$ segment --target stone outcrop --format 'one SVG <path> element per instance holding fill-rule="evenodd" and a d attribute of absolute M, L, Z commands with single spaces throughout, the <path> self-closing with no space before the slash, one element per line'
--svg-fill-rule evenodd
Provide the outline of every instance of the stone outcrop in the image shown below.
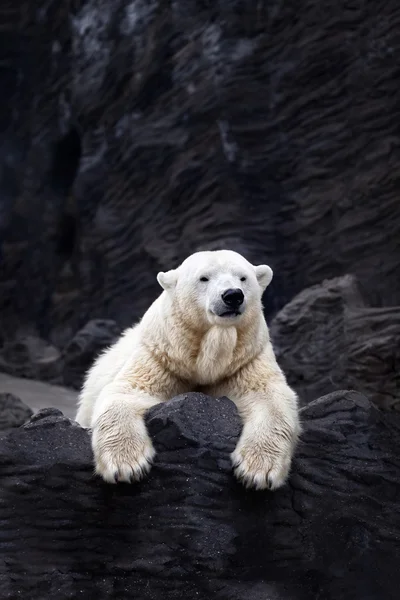
<path fill-rule="evenodd" d="M 75 388 L 80 388 L 85 374 L 101 351 L 112 344 L 117 338 L 121 331 L 116 322 L 112 320 L 104 320 L 99 319 L 89 321 L 82 329 L 78 331 L 66 347 L 64 351 L 64 360 L 63 381 L 65 385 Z"/>
<path fill-rule="evenodd" d="M 242 428 L 234 404 L 225 398 L 214 399 L 198 394 L 189 394 L 152 408 L 146 420 L 158 454 L 150 476 L 138 485 L 107 485 L 93 475 L 89 433 L 54 409 L 43 409 L 26 424 L 0 441 L 0 595 L 3 600 L 21 597 L 41 600 L 88 599 L 180 600 L 189 598 L 235 600 L 309 600 L 314 597 L 323 600 L 396 600 L 400 583 L 399 560 L 400 525 L 399 500 L 400 458 L 400 416 L 380 412 L 360 394 L 342 390 L 316 400 L 302 410 L 304 431 L 287 485 L 274 493 L 247 491 L 233 478 L 229 458 Z"/>
<path fill-rule="evenodd" d="M 77 391 L 72 389 L 29 378 L 12 376 L 4 373 L 0 373 L 0 386 L 1 394 L 19 399 L 35 413 L 44 408 L 51 406 L 61 410 L 65 416 L 71 418 L 76 415 L 78 396 Z M 11 416 L 13 413 L 13 403 L 6 402 L 4 406 L 3 414 L 5 419 L 8 419 L 7 413 L 11 408 Z M 22 422 L 16 424 L 21 426 Z"/>
<path fill-rule="evenodd" d="M 363 297 L 356 279 L 350 275 L 326 281 L 303 291 L 282 309 L 271 323 L 270 330 L 276 356 L 290 383 L 296 390 L 304 403 L 342 387 L 352 388 L 364 393 L 380 408 L 400 410 L 400 307 L 389 307 L 375 308 L 368 306 Z"/>
<path fill-rule="evenodd" d="M 11 393 L 0 392 L 0 434 L 1 436 L 3 431 L 7 431 L 15 427 L 19 427 L 29 420 L 33 413 L 30 407 L 23 403 L 21 399 Z"/>

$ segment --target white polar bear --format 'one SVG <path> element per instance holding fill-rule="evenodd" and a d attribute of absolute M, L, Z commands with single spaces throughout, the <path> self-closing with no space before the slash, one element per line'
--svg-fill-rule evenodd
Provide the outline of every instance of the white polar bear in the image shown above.
<path fill-rule="evenodd" d="M 84 427 L 92 428 L 92 444 L 97 472 L 108 483 L 138 481 L 150 468 L 155 452 L 144 422 L 144 414 L 151 407 L 182 393 L 201 391 L 214 397 L 227 396 L 235 403 L 243 421 L 243 429 L 235 450 L 231 456 L 236 475 L 247 487 L 277 489 L 287 479 L 300 428 L 297 396 L 288 385 L 274 355 L 262 309 L 261 297 L 272 278 L 272 269 L 266 265 L 254 266 L 238 253 L 226 250 L 197 252 L 186 259 L 177 269 L 159 273 L 156 279 L 164 290 L 151 306 L 137 325 L 126 330 L 118 341 L 98 358 L 88 373 L 81 392 L 76 420 Z"/>

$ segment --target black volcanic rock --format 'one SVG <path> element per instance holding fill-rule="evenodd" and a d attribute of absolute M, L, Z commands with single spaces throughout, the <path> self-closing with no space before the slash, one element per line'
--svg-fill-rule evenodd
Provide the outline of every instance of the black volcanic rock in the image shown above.
<path fill-rule="evenodd" d="M 0 431 L 23 425 L 32 416 L 33 412 L 23 401 L 12 393 L 0 392 Z"/>
<path fill-rule="evenodd" d="M 121 331 L 116 322 L 112 320 L 97 319 L 90 321 L 80 330 L 75 334 L 73 338 L 64 350 L 64 367 L 63 380 L 66 385 L 77 389 L 81 386 L 84 374 L 90 367 L 99 354 L 116 340 Z"/>
<path fill-rule="evenodd" d="M 155 273 L 173 267 L 196 249 L 223 246 L 241 251 L 253 262 L 269 262 L 276 273 L 265 303 L 268 316 L 273 315 L 300 291 L 325 279 L 352 273 L 367 290 L 373 307 L 399 305 L 400 221 L 398 198 L 400 58 L 400 6 L 397 0 L 350 3 L 346 0 L 306 1 L 244 2 L 240 0 L 194 1 L 58 0 L 16 0 L 1 7 L 2 39 L 0 54 L 0 337 L 7 341 L 32 329 L 33 334 L 62 350 L 90 319 L 114 319 L 122 328 L 141 316 L 159 291 Z"/>
<path fill-rule="evenodd" d="M 396 365 L 400 364 L 400 307 L 371 308 L 366 302 L 355 277 L 348 276 L 327 280 L 320 284 L 304 290 L 283 308 L 271 322 L 270 331 L 276 356 L 290 383 L 298 392 L 304 404 L 322 394 L 346 387 L 358 390 L 367 395 L 370 400 L 382 409 L 400 409 L 400 374 Z"/>
<path fill-rule="evenodd" d="M 80 598 L 156 600 L 210 599 L 239 600 L 393 600 L 399 596 L 400 518 L 398 509 L 400 484 L 400 418 L 377 411 L 361 394 L 343 390 L 321 398 L 303 409 L 304 432 L 287 486 L 274 493 L 247 491 L 233 478 L 229 458 L 241 429 L 235 406 L 226 398 L 215 400 L 199 394 L 188 394 L 152 408 L 146 421 L 158 452 L 156 462 L 148 478 L 138 485 L 107 485 L 93 475 L 89 433 L 54 409 L 41 410 L 29 423 L 0 440 L 0 595 L 2 600 L 21 597 L 42 600 Z"/>
<path fill-rule="evenodd" d="M 35 335 L 31 333 L 24 334 L 20 332 L 15 338 L 8 340 L 0 350 L 0 367 L 1 371 L 16 376 L 21 376 L 27 378 L 49 381 L 55 383 L 62 382 L 62 374 L 63 362 L 60 351 L 56 347 Z"/>

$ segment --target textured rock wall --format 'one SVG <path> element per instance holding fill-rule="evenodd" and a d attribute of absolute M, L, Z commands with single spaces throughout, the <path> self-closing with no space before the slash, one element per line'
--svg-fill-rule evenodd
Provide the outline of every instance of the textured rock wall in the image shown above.
<path fill-rule="evenodd" d="M 13 428 L 21 426 L 32 416 L 33 412 L 27 405 L 22 402 L 20 398 L 11 393 L 0 392 L 0 436 L 2 436 L 4 432 L 7 432 Z"/>
<path fill-rule="evenodd" d="M 156 270 L 170 268 L 190 252 L 203 247 L 227 246 L 242 252 L 252 261 L 269 262 L 277 273 L 266 299 L 266 311 L 271 316 L 299 291 L 326 278 L 353 272 L 375 306 L 400 304 L 400 286 L 398 278 L 400 220 L 398 198 L 400 53 L 399 42 L 400 8 L 396 0 L 348 3 L 344 0 L 267 2 L 174 0 L 170 2 L 132 0 L 12 1 L 0 6 L 2 41 L 0 60 L 0 330 L 3 340 L 40 336 L 62 350 L 91 318 L 115 319 L 121 327 L 140 316 L 157 293 Z M 41 367 L 43 378 L 57 378 L 48 367 Z"/>
<path fill-rule="evenodd" d="M 5 600 L 21 597 L 42 600 L 86 599 L 186 600 L 190 598 L 232 600 L 367 600 L 397 600 L 400 581 L 399 453 L 400 433 L 399 416 L 380 413 L 360 394 L 341 391 L 309 404 L 303 411 L 304 431 L 288 485 L 274 493 L 247 491 L 233 478 L 229 458 L 241 429 L 234 405 L 227 399 L 212 399 L 193 393 L 152 409 L 147 421 L 158 455 L 149 477 L 138 485 L 109 486 L 93 476 L 92 458 L 88 433 L 53 409 L 44 410 L 0 442 L 0 597 Z"/>
<path fill-rule="evenodd" d="M 345 276 L 324 282 L 303 291 L 284 307 L 271 322 L 270 332 L 277 358 L 289 381 L 305 404 L 323 394 L 339 389 L 344 386 L 363 392 L 380 408 L 400 410 L 400 374 L 398 366 L 400 362 L 400 307 L 371 308 L 365 301 L 354 277 Z"/>

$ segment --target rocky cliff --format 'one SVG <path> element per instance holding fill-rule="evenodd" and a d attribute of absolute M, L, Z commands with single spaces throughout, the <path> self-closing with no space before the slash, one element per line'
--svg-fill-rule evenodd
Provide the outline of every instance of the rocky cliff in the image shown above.
<path fill-rule="evenodd" d="M 355 275 L 372 308 L 399 306 L 400 217 L 398 196 L 400 55 L 399 44 L 400 9 L 397 0 L 370 3 L 339 0 L 297 2 L 222 0 L 218 2 L 141 0 L 62 0 L 58 2 L 17 0 L 0 6 L 2 41 L 0 52 L 0 313 L 1 369 L 60 382 L 75 380 L 64 360 L 74 336 L 92 319 L 113 320 L 120 329 L 140 316 L 158 292 L 155 273 L 173 266 L 193 250 L 221 246 L 236 249 L 255 262 L 269 262 L 276 273 L 264 303 L 269 318 L 305 288 L 335 276 Z"/>
<path fill-rule="evenodd" d="M 232 600 L 397 600 L 400 582 L 399 561 L 400 533 L 399 499 L 400 458 L 400 417 L 379 412 L 361 394 L 341 391 L 312 402 L 302 412 L 304 431 L 288 484 L 276 492 L 247 491 L 234 479 L 229 459 L 240 432 L 240 423 L 233 403 L 223 398 L 217 400 L 193 393 L 152 408 L 146 420 L 158 454 L 149 477 L 139 484 L 107 485 L 93 475 L 89 433 L 54 409 L 44 409 L 23 426 L 0 441 L 0 597 L 5 600 L 23 597 L 37 600 L 102 599 L 183 600 L 190 598 Z"/>
<path fill-rule="evenodd" d="M 297 391 L 304 404 L 323 394 L 338 390 L 343 386 L 363 392 L 379 407 L 386 410 L 400 410 L 400 307 L 371 307 L 361 293 L 357 280 L 350 275 L 339 278 L 331 279 L 302 291 L 278 313 L 271 323 L 270 331 L 278 361 L 286 374 L 289 382 Z"/>

